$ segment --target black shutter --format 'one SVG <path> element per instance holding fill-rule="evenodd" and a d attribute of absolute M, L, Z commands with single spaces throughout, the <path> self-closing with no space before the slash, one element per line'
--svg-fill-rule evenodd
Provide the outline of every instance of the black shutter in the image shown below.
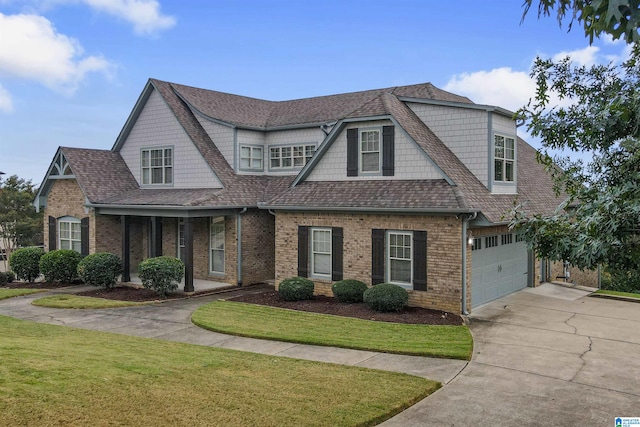
<path fill-rule="evenodd" d="M 358 128 L 348 129 L 347 132 L 347 176 L 358 176 Z"/>
<path fill-rule="evenodd" d="M 413 290 L 427 291 L 427 235 L 426 231 L 413 231 L 413 258 L 414 256 L 413 265 Z"/>
<path fill-rule="evenodd" d="M 394 131 L 394 126 L 383 126 L 383 164 L 382 168 L 383 176 L 393 176 L 394 174 Z"/>
<path fill-rule="evenodd" d="M 338 281 L 343 279 L 343 229 L 339 227 L 332 227 L 332 281 Z"/>
<path fill-rule="evenodd" d="M 88 217 L 81 219 L 81 255 L 85 256 L 89 255 L 89 221 L 90 221 Z"/>
<path fill-rule="evenodd" d="M 48 219 L 49 241 L 49 251 L 57 249 L 56 248 L 57 244 L 57 221 L 55 217 L 49 215 Z"/>
<path fill-rule="evenodd" d="M 384 240 L 385 236 L 385 230 L 381 229 L 372 229 L 372 271 L 371 275 L 372 285 L 378 284 L 384 282 L 384 272 L 385 250 L 385 244 Z"/>
<path fill-rule="evenodd" d="M 298 226 L 298 276 L 303 277 L 308 277 L 308 265 L 309 245 L 308 226 Z"/>

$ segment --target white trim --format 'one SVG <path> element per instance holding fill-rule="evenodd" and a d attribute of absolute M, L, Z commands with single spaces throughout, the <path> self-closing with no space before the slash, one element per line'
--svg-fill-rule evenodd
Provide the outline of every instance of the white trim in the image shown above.
<path fill-rule="evenodd" d="M 492 150 L 493 166 L 493 172 L 492 181 L 498 183 L 511 184 L 515 182 L 516 172 L 516 139 L 513 137 L 498 133 L 494 133 L 492 145 L 493 151 Z M 502 148 L 503 152 L 501 157 L 496 155 L 496 143 L 497 138 L 502 138 L 504 144 Z M 502 179 L 496 179 L 496 162 L 501 161 L 501 171 Z M 508 163 L 512 164 L 511 173 L 511 180 L 506 179 L 507 174 L 506 171 Z M 507 148 L 507 142 L 511 141 L 513 147 Z M 511 153 L 511 157 L 507 156 L 508 149 Z"/>
<path fill-rule="evenodd" d="M 385 237 L 385 274 L 387 283 L 391 283 L 408 289 L 413 289 L 413 274 L 414 254 L 413 231 L 393 230 L 386 230 Z M 399 281 L 392 281 L 391 262 L 392 260 L 407 261 L 408 258 L 396 256 L 392 258 L 391 255 L 391 242 L 390 235 L 400 235 L 405 237 L 409 237 L 409 252 L 410 258 L 408 259 L 410 263 L 410 278 L 409 282 Z M 395 245 L 399 247 L 406 249 L 407 246 L 403 244 L 402 246 Z"/>
<path fill-rule="evenodd" d="M 81 252 L 82 239 L 81 224 L 81 220 L 75 217 L 69 216 L 65 216 L 57 219 L 57 241 L 59 249 L 71 249 L 77 252 Z M 64 239 L 61 228 L 62 224 L 68 224 L 69 228 Z M 73 238 L 73 233 L 78 233 L 78 239 Z M 62 242 L 64 241 L 68 243 L 67 247 L 63 247 Z M 74 244 L 77 244 L 77 248 L 74 248 Z M 77 226 L 77 230 L 74 230 L 75 226 Z"/>
<path fill-rule="evenodd" d="M 154 146 L 150 147 L 140 147 L 140 180 L 141 186 L 146 187 L 169 186 L 173 186 L 175 179 L 175 150 L 174 146 Z M 151 151 L 162 151 L 162 165 L 151 165 Z M 153 175 L 152 173 L 154 169 L 160 169 L 162 172 L 162 182 L 157 183 L 153 183 Z M 167 164 L 166 160 L 167 158 L 166 151 L 170 149 L 170 164 Z M 171 169 L 171 180 L 167 183 L 167 170 Z M 144 166 L 145 158 L 145 152 L 148 152 L 148 165 Z M 148 170 L 149 173 L 147 178 L 149 182 L 145 182 L 145 170 Z"/>
<path fill-rule="evenodd" d="M 239 170 L 246 171 L 264 171 L 264 147 L 259 145 L 247 144 L 240 144 L 239 147 L 238 157 L 239 159 Z M 249 157 L 243 157 L 242 153 L 243 149 L 249 149 Z M 249 160 L 249 166 L 243 166 L 242 164 L 243 160 Z M 260 161 L 260 165 L 255 167 L 254 163 L 258 160 Z M 259 155 L 254 154 L 259 150 Z"/>
<path fill-rule="evenodd" d="M 358 171 L 359 175 L 380 175 L 382 172 L 382 151 L 383 147 L 382 140 L 382 127 L 371 127 L 367 128 L 358 128 Z M 362 146 L 363 142 L 362 137 L 363 133 L 371 133 L 374 132 L 378 134 L 378 150 L 370 150 L 364 151 Z M 374 171 L 367 171 L 363 170 L 363 154 L 369 154 L 378 152 L 378 169 Z"/>
<path fill-rule="evenodd" d="M 317 149 L 317 143 L 296 143 L 294 144 L 272 144 L 268 145 L 268 164 L 267 166 L 269 171 L 273 170 L 277 171 L 286 170 L 295 170 L 302 169 L 305 165 L 311 161 Z M 285 157 L 283 154 L 284 149 L 290 149 L 290 155 Z M 283 164 L 285 159 L 290 160 L 291 164 L 288 166 L 283 166 Z M 278 160 L 279 166 L 272 166 L 272 160 Z M 302 155 L 295 155 L 295 149 L 302 150 Z M 296 159 L 300 159 L 303 164 L 296 164 Z M 308 155 L 308 149 L 312 147 L 311 155 Z M 277 156 L 272 156 L 272 151 L 273 149 Z"/>

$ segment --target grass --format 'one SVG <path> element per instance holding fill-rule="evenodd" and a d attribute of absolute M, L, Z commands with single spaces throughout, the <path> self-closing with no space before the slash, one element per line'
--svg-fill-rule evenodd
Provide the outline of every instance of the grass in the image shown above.
<path fill-rule="evenodd" d="M 309 426 L 357 426 L 375 425 L 422 399 L 440 387 L 439 383 L 410 375 L 257 354 L 36 323 L 0 316 L 0 425 L 77 426 L 135 425 L 162 426 L 258 426 L 304 425 Z"/>
<path fill-rule="evenodd" d="M 638 293 L 624 292 L 609 290 L 600 289 L 594 293 L 599 294 L 618 296 L 636 298 L 640 298 L 640 294 Z"/>
<path fill-rule="evenodd" d="M 20 296 L 47 291 L 48 290 L 36 289 L 0 289 L 0 300 Z"/>
<path fill-rule="evenodd" d="M 470 360 L 473 344 L 471 334 L 466 326 L 435 326 L 381 322 L 291 310 L 244 303 L 224 301 L 215 301 L 198 308 L 192 315 L 192 323 L 212 331 L 241 336 L 315 345 L 320 345 L 401 354 Z"/>
<path fill-rule="evenodd" d="M 144 302 L 131 302 L 91 297 L 72 295 L 66 295 L 58 295 L 40 298 L 32 302 L 33 305 L 54 308 L 79 309 L 91 309 L 112 308 L 144 305 Z"/>

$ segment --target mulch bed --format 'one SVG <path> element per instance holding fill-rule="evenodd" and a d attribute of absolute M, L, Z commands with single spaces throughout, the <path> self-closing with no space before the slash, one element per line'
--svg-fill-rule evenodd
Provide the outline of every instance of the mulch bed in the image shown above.
<path fill-rule="evenodd" d="M 415 307 L 407 307 L 401 312 L 382 313 L 371 310 L 363 303 L 348 304 L 339 302 L 336 298 L 321 296 L 315 296 L 313 300 L 301 301 L 285 301 L 280 298 L 277 291 L 269 290 L 263 292 L 257 292 L 229 298 L 229 300 L 282 308 L 370 320 L 399 323 L 439 325 L 460 325 L 464 323 L 460 316 L 442 311 Z M 162 299 L 154 292 L 145 288 L 137 288 L 125 286 L 118 286 L 109 290 L 97 289 L 76 293 L 76 295 L 116 300 L 136 302 L 155 301 Z M 54 289 L 76 285 L 75 284 L 51 282 L 38 282 L 34 283 L 15 282 L 5 285 L 5 288 Z M 166 299 L 185 298 L 184 294 L 175 293 L 168 295 Z"/>
<path fill-rule="evenodd" d="M 457 315 L 441 311 L 422 308 L 408 307 L 401 312 L 381 313 L 369 309 L 366 304 L 362 303 L 349 304 L 340 302 L 335 298 L 323 296 L 315 296 L 313 300 L 301 301 L 283 301 L 275 290 L 261 293 L 249 294 L 231 298 L 229 300 L 289 309 L 363 319 L 399 323 L 439 325 L 459 325 L 463 324 L 462 318 Z"/>

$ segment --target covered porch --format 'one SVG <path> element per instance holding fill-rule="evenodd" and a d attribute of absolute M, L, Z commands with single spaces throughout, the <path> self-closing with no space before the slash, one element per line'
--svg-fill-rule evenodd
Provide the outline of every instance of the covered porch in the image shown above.
<path fill-rule="evenodd" d="M 227 288 L 232 288 L 236 286 L 231 284 L 210 280 L 197 279 L 193 278 L 193 287 L 195 291 L 200 292 L 205 292 L 210 291 L 221 290 Z M 128 282 L 122 282 L 128 285 L 140 286 L 142 285 L 142 281 L 137 274 L 131 274 Z M 185 278 L 178 284 L 178 292 L 190 292 L 185 290 Z"/>

